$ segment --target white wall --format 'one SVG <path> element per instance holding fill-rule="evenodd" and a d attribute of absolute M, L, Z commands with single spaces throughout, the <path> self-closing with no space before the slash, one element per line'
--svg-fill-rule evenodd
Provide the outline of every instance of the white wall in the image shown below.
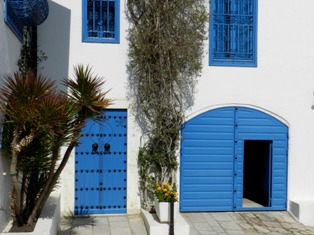
<path fill-rule="evenodd" d="M 199 79 L 195 100 L 195 104 L 187 113 L 187 119 L 196 114 L 214 107 L 230 105 L 237 105 L 255 107 L 271 114 L 283 121 L 289 126 L 288 179 L 288 200 L 314 200 L 314 173 L 312 169 L 314 165 L 314 111 L 312 107 L 314 103 L 313 95 L 314 87 L 314 31 L 310 27 L 314 21 L 314 2 L 310 0 L 258 0 L 258 64 L 257 68 L 225 67 L 208 66 L 208 41 L 205 42 L 204 66 L 202 75 Z M 109 97 L 115 99 L 114 108 L 128 108 L 129 104 L 126 97 L 127 74 L 126 70 L 128 45 L 126 40 L 128 24 L 125 13 L 125 1 L 121 1 L 120 30 L 120 44 L 82 43 L 81 30 L 81 1 L 73 0 L 50 0 L 50 13 L 46 22 L 39 27 L 39 45 L 48 54 L 48 59 L 44 64 L 44 74 L 57 78 L 71 76 L 74 66 L 78 63 L 91 64 L 95 72 L 105 77 L 106 81 L 106 89 L 111 89 Z M 136 160 L 140 137 L 129 112 L 128 143 L 128 212 L 137 210 L 139 206 L 137 191 L 137 179 Z M 72 158 L 64 175 L 64 185 L 73 191 L 73 160 Z M 73 194 L 67 194 L 65 206 L 73 209 Z"/>
<path fill-rule="evenodd" d="M 0 158 L 0 232 L 5 227 L 9 220 L 10 212 L 10 211 L 9 204 L 10 206 L 9 200 L 11 185 L 9 170 L 9 165 L 7 160 L 1 157 Z"/>
<path fill-rule="evenodd" d="M 3 1 L 0 1 L 0 63 L 0 87 L 3 81 L 3 75 L 17 71 L 17 61 L 19 56 L 21 43 L 19 41 L 5 23 L 4 21 L 3 10 L 4 5 Z M 0 152 L 0 232 L 8 222 L 10 213 L 9 208 L 10 179 L 10 176 L 8 166 L 8 161 L 2 157 Z"/>
<path fill-rule="evenodd" d="M 2 79 L 4 74 L 9 73 L 11 73 L 17 71 L 17 62 L 20 52 L 21 43 L 19 41 L 13 33 L 9 28 L 4 21 L 3 9 L 4 5 L 3 1 L 0 1 L 0 56 L 0 71 L 1 81 Z"/>

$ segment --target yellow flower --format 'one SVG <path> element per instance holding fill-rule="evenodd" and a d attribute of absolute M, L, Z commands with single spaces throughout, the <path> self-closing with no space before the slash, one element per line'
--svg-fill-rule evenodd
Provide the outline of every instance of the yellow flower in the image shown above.
<path fill-rule="evenodd" d="M 165 192 L 167 192 L 167 189 L 165 188 L 162 190 Z"/>
<path fill-rule="evenodd" d="M 167 193 L 164 194 L 166 197 L 170 195 Z"/>
<path fill-rule="evenodd" d="M 161 187 L 158 187 L 157 189 L 158 191 L 161 190 Z"/>

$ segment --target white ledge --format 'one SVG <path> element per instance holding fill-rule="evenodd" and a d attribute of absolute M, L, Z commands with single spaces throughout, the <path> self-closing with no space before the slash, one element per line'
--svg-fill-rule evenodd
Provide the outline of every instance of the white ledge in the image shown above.
<path fill-rule="evenodd" d="M 302 223 L 307 226 L 314 226 L 314 200 L 292 200 L 294 201 L 290 201 L 290 210 L 293 215 Z"/>
<path fill-rule="evenodd" d="M 141 215 L 143 218 L 147 231 L 149 235 L 168 235 L 169 233 L 169 224 L 167 223 L 160 223 L 158 218 L 156 214 L 152 214 L 147 211 L 142 209 L 141 211 Z M 189 225 L 182 216 L 178 213 L 175 220 L 174 225 L 174 234 L 187 235 L 189 235 L 190 231 Z"/>
<path fill-rule="evenodd" d="M 58 232 L 60 227 L 60 191 L 56 191 L 51 194 L 46 203 L 38 220 L 37 221 L 35 228 L 33 232 L 23 232 L 13 233 L 9 232 L 10 229 L 12 226 L 10 222 L 1 234 L 0 232 L 0 235 L 57 235 Z"/>

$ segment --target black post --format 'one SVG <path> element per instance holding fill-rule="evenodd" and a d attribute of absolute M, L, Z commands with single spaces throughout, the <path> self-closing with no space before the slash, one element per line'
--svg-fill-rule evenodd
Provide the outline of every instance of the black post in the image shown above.
<path fill-rule="evenodd" d="M 174 235 L 174 196 L 172 193 L 170 196 L 170 218 L 169 231 L 169 235 Z"/>

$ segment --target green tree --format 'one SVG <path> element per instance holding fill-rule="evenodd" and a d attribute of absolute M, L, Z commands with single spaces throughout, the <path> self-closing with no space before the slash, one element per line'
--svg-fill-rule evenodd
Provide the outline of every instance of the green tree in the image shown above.
<path fill-rule="evenodd" d="M 93 74 L 89 66 L 78 65 L 75 70 L 73 79 L 64 79 L 63 83 L 69 89 L 67 94 L 59 92 L 52 80 L 42 76 L 35 76 L 33 72 L 24 73 L 17 73 L 5 76 L 4 86 L 0 88 L 0 109 L 5 113 L 3 139 L 4 154 L 10 159 L 10 173 L 12 181 L 11 207 L 15 225 L 22 226 L 26 223 L 30 225 L 35 222 L 49 196 L 58 183 L 58 179 L 68 160 L 80 136 L 80 131 L 84 126 L 86 119 L 91 118 L 110 104 L 110 100 L 106 98 L 107 92 L 102 91 L 104 79 Z M 61 156 L 60 148 L 65 145 L 67 146 L 65 153 Z M 24 193 L 27 198 L 24 200 Z"/>
<path fill-rule="evenodd" d="M 134 100 L 133 107 L 137 121 L 142 130 L 145 141 L 144 145 L 140 148 L 138 160 L 139 164 L 140 183 L 142 206 L 147 208 L 148 200 L 147 194 L 148 178 L 152 175 L 158 183 L 175 181 L 178 163 L 176 152 L 178 148 L 181 126 L 184 120 L 184 112 L 193 105 L 194 88 L 202 68 L 202 58 L 204 41 L 206 37 L 206 26 L 208 19 L 208 14 L 202 0 L 128 0 L 128 14 L 132 24 L 129 30 L 129 65 L 128 63 L 130 95 Z"/>

